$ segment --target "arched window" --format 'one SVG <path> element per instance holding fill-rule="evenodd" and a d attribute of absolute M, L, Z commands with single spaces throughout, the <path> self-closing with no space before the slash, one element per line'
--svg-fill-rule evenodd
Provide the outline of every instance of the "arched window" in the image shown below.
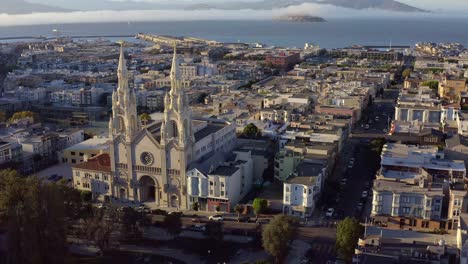
<path fill-rule="evenodd" d="M 125 123 L 123 117 L 119 117 L 119 123 L 118 125 L 119 133 L 124 133 L 125 131 Z"/>
<path fill-rule="evenodd" d="M 178 127 L 176 121 L 172 120 L 171 122 L 170 120 L 169 133 L 169 138 L 178 138 L 178 132 L 179 134 Z"/>

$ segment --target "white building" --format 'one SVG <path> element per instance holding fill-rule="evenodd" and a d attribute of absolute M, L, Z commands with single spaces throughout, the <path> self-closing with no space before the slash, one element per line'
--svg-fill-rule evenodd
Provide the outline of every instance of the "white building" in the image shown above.
<path fill-rule="evenodd" d="M 238 202 L 250 191 L 253 180 L 253 160 L 250 151 L 246 152 L 243 151 L 239 152 L 234 152 L 234 154 L 224 160 L 226 161 L 221 162 L 225 158 L 214 156 L 203 163 L 196 164 L 194 168 L 187 172 L 188 178 L 188 193 L 191 205 L 196 202 L 201 210 L 214 211 L 219 207 L 220 211 L 227 212 L 231 211 Z"/>
<path fill-rule="evenodd" d="M 295 173 L 283 184 L 283 213 L 303 217 L 310 217 L 315 209 L 315 204 L 319 197 L 321 191 L 322 181 L 324 181 L 326 177 L 326 164 L 309 161 L 305 160 L 296 167 Z"/>

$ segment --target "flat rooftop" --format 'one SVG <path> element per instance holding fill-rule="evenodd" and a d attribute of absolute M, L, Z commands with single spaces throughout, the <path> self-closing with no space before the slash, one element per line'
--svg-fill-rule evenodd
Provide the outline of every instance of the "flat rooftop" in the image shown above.
<path fill-rule="evenodd" d="M 377 191 L 385 191 L 403 193 L 410 193 L 415 194 L 417 193 L 424 194 L 427 196 L 443 196 L 443 188 L 442 184 L 432 184 L 431 188 L 422 188 L 417 185 L 412 185 L 401 182 L 384 180 L 375 180 L 374 182 L 373 189 Z"/>
<path fill-rule="evenodd" d="M 69 147 L 64 150 L 71 150 L 75 151 L 86 150 L 105 150 L 109 149 L 109 145 L 107 143 L 110 139 L 107 137 L 93 137 L 93 138 L 86 140 L 82 142 Z"/>

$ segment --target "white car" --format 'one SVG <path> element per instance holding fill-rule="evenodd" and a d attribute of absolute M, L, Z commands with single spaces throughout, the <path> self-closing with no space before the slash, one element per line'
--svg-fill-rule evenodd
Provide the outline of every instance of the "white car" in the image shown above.
<path fill-rule="evenodd" d="M 367 198 L 368 196 L 368 192 L 367 191 L 363 191 L 361 197 L 362 198 Z"/>
<path fill-rule="evenodd" d="M 328 209 L 325 215 L 327 216 L 325 217 L 332 217 L 334 213 L 335 209 L 334 211 L 334 208 L 328 208 Z"/>
<path fill-rule="evenodd" d="M 210 216 L 209 219 L 209 220 L 218 221 L 223 221 L 224 219 L 222 215 L 212 215 L 214 216 Z"/>

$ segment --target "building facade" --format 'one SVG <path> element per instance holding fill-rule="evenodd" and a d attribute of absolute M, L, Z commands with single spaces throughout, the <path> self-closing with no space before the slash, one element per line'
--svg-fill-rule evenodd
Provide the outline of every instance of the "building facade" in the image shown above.
<path fill-rule="evenodd" d="M 131 75 L 127 68 L 122 46 L 117 72 L 119 84 L 117 89 L 112 93 L 112 114 L 109 124 L 109 147 L 111 180 L 110 189 L 104 194 L 117 199 L 151 203 L 158 207 L 181 209 L 189 209 L 187 189 L 187 172 L 189 165 L 201 160 L 208 155 L 230 151 L 235 144 L 235 128 L 233 124 L 217 120 L 192 120 L 192 113 L 185 90 L 182 83 L 175 49 L 170 77 L 171 83 L 171 89 L 164 97 L 164 111 L 162 120 L 158 120 L 147 126 L 142 126 L 137 114 L 137 104 L 135 92 L 129 83 Z M 79 165 L 86 166 L 87 161 Z"/>

